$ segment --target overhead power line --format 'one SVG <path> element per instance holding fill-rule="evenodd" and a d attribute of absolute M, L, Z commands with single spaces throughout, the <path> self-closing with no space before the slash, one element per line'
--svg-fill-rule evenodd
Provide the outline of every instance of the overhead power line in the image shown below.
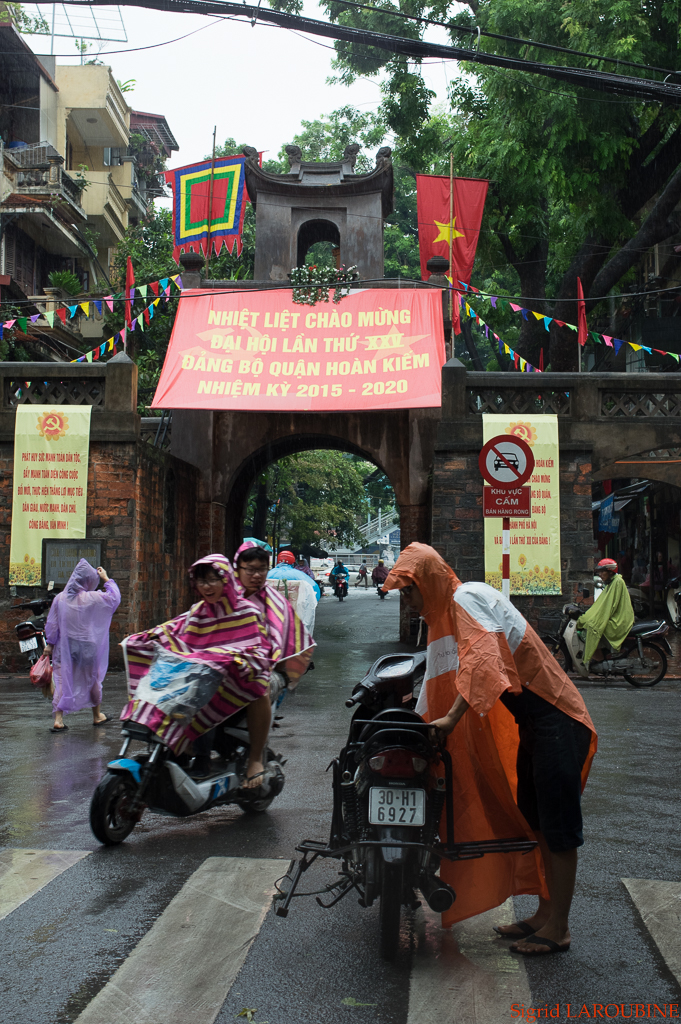
<path fill-rule="evenodd" d="M 325 22 L 268 8 L 233 3 L 228 0 L 127 0 L 126 6 L 134 6 L 161 11 L 247 18 L 253 26 L 258 21 L 271 23 L 287 29 L 294 29 L 311 34 L 367 46 L 374 46 L 390 53 L 404 55 L 417 60 L 429 57 L 467 62 L 540 75 L 569 83 L 576 87 L 593 89 L 600 92 L 624 95 L 674 106 L 681 106 L 681 86 L 670 83 L 615 74 L 603 71 L 550 64 L 493 54 L 478 50 L 433 43 L 334 23 Z M 91 6 L 89 0 L 67 0 L 67 6 Z M 111 6 L 115 0 L 98 0 L 98 6 Z"/>
<path fill-rule="evenodd" d="M 665 75 L 681 75 L 681 71 L 676 71 L 630 61 L 615 57 L 609 57 L 588 52 L 580 51 L 550 43 L 543 42 L 486 31 L 475 26 L 460 26 L 452 23 L 409 15 L 404 13 L 357 2 L 357 0 L 332 0 L 333 3 L 337 3 L 347 7 L 355 8 L 388 15 L 417 23 L 444 28 L 451 32 L 456 32 L 500 40 L 513 43 L 586 58 L 628 67 L 637 68 L 648 72 L 655 71 Z"/>

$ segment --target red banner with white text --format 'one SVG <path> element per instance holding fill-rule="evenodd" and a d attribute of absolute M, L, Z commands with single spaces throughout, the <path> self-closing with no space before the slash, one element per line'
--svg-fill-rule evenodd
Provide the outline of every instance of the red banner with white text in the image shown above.
<path fill-rule="evenodd" d="M 318 303 L 313 307 L 293 303 L 291 289 L 233 293 L 185 289 L 180 299 L 173 331 L 152 408 L 269 411 L 339 411 L 438 407 L 441 403 L 441 367 L 445 360 L 441 297 L 440 289 L 359 289 L 337 303 Z"/>

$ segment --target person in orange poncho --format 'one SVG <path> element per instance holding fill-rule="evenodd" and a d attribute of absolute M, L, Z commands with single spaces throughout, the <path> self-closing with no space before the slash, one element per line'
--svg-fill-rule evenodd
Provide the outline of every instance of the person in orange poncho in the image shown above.
<path fill-rule="evenodd" d="M 532 956 L 566 951 L 570 945 L 568 918 L 576 878 L 577 848 L 583 844 L 580 798 L 597 744 L 596 734 L 582 697 L 520 613 L 497 591 L 482 582 L 462 583 L 434 548 L 414 542 L 403 551 L 384 584 L 384 589 L 399 589 L 428 625 L 427 667 L 417 710 L 445 736 L 452 757 L 454 781 L 453 799 L 455 842 L 528 836 L 540 844 L 533 853 L 491 853 L 475 861 L 442 862 L 440 874 L 457 891 L 457 901 L 443 917 L 444 927 L 502 904 L 511 895 L 538 894 L 538 911 L 527 920 L 495 929 L 502 937 L 515 939 L 511 950 Z"/>

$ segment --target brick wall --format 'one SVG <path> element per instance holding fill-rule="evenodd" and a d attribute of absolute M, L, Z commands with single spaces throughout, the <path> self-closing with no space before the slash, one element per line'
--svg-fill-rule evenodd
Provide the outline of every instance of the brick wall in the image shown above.
<path fill-rule="evenodd" d="M 110 442 L 92 441 L 88 476 L 87 537 L 103 543 L 103 565 L 121 589 L 121 604 L 112 622 L 110 658 L 112 666 L 122 666 L 119 642 L 126 634 L 152 626 L 186 610 L 192 599 L 186 573 L 188 566 L 203 553 L 198 528 L 198 471 L 182 461 L 143 442 Z M 9 562 L 12 492 L 13 445 L 4 444 L 0 446 L 0 595 L 0 671 L 26 671 L 26 660 L 19 654 L 13 627 L 25 617 L 25 612 L 13 610 L 13 605 L 44 593 L 34 588 L 17 587 L 17 597 L 11 596 L 7 580 Z"/>
<path fill-rule="evenodd" d="M 462 450 L 436 451 L 434 460 L 433 485 L 432 543 L 454 569 L 463 581 L 475 580 L 484 581 L 484 529 L 482 511 L 482 479 L 478 467 L 478 447 L 474 450 L 462 446 Z M 560 448 L 561 547 L 562 596 L 512 597 L 514 604 L 536 629 L 551 630 L 559 617 L 562 604 L 574 597 L 582 584 L 591 577 L 593 562 L 593 547 L 591 501 L 591 460 L 588 452 Z"/>

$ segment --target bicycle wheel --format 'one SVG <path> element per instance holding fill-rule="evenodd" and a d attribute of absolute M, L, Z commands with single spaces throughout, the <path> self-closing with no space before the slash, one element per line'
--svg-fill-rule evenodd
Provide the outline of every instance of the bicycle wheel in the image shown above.
<path fill-rule="evenodd" d="M 635 687 L 650 687 L 655 685 L 665 676 L 667 669 L 667 658 L 665 652 L 655 644 L 649 642 L 642 644 L 643 664 L 640 664 L 637 645 L 631 647 L 627 654 L 628 658 L 635 658 L 639 661 L 639 665 L 634 672 L 624 674 L 624 678 Z"/>

